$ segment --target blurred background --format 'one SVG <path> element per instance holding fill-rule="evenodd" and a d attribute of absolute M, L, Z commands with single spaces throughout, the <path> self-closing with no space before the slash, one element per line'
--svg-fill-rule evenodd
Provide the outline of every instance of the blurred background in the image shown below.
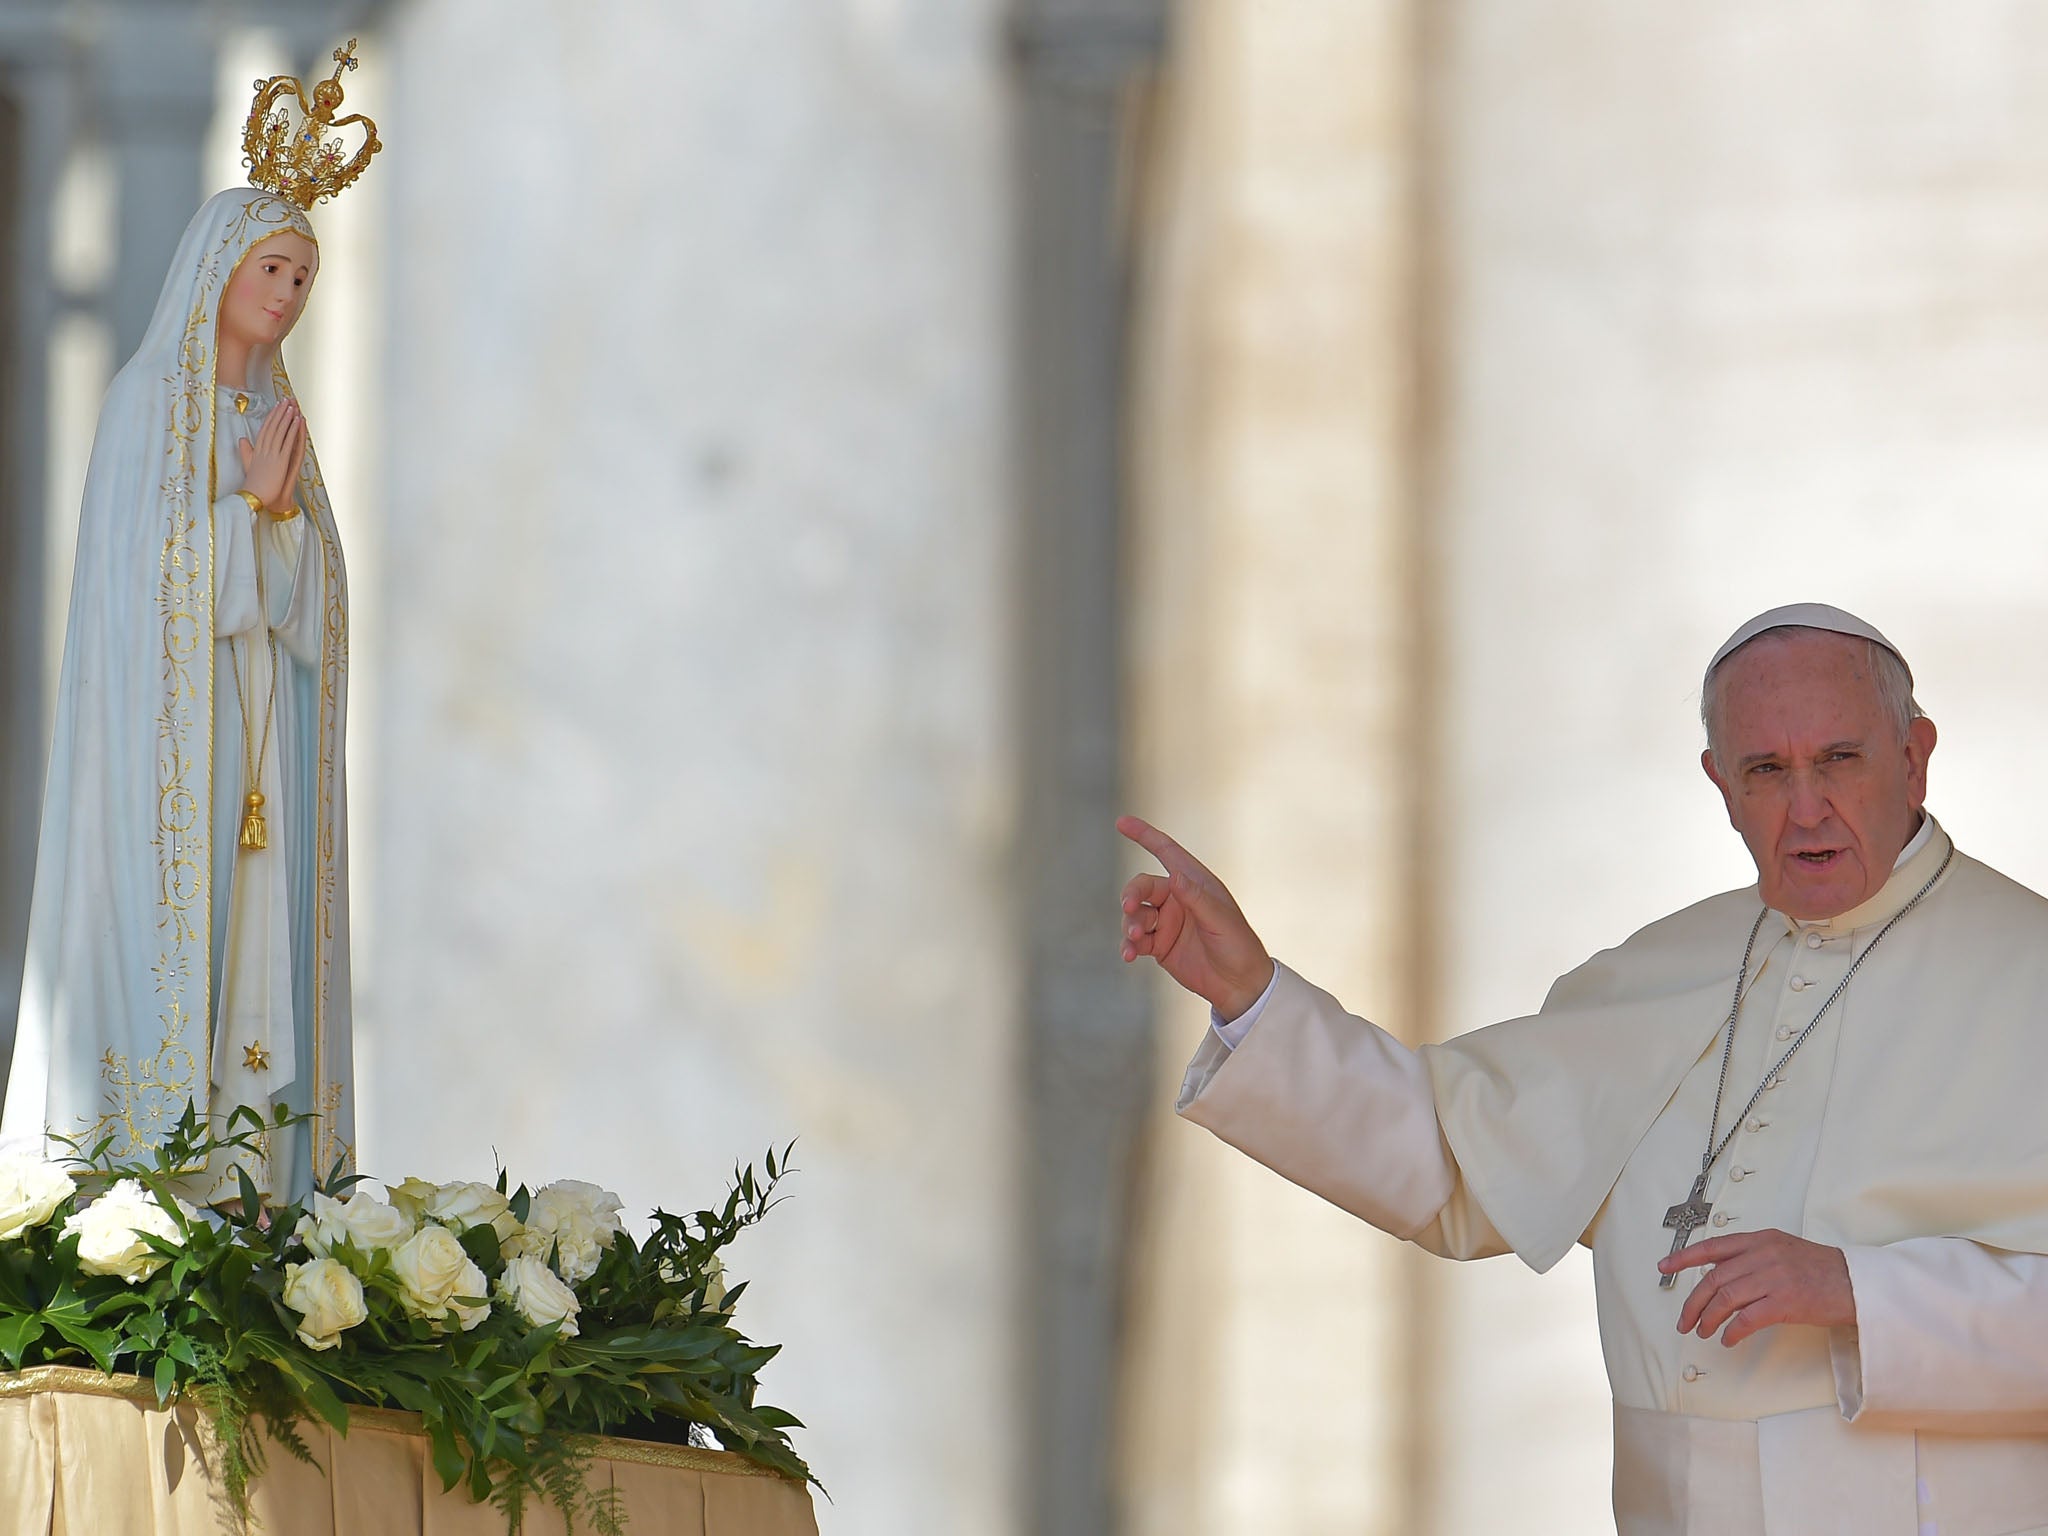
<path fill-rule="evenodd" d="M 388 145 L 355 190 L 315 210 L 323 268 L 289 348 L 352 566 L 351 788 L 361 1160 L 374 1175 L 600 1180 L 636 1210 L 709 1203 L 739 1161 L 798 1136 L 793 1198 L 737 1250 L 750 1332 L 783 1345 L 767 1394 L 805 1418 L 826 1536 L 1109 1536 L 1598 1530 L 1607 1524 L 1608 1405 L 1583 1254 L 1538 1278 L 1509 1260 L 1458 1268 L 1414 1255 L 1171 1118 L 1171 1097 L 1206 1010 L 1115 962 L 1120 808 L 1165 824 L 1230 882 L 1277 955 L 1416 1042 L 1533 1010 L 1552 977 L 1649 920 L 1751 874 L 1698 768 L 1698 671 L 1725 633 L 1768 604 L 1814 598 L 1856 608 L 1902 644 L 1942 733 L 1932 805 L 1968 851 L 2048 888 L 2048 130 L 2048 10 L 2024 0 L 1736 0 L 1703 9 L 1577 0 L 446 0 L 0 0 L 0 1041 L 11 1031 L 81 481 L 101 389 L 138 339 L 183 223 L 238 166 L 251 83 L 363 40 L 347 93 Z"/>

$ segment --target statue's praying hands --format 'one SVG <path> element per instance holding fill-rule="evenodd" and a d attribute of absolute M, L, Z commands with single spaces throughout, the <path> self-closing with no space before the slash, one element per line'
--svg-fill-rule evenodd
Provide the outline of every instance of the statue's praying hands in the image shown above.
<path fill-rule="evenodd" d="M 1122 957 L 1127 964 L 1144 955 L 1153 958 L 1176 983 L 1206 1000 L 1226 1022 L 1240 1017 L 1261 998 L 1274 974 L 1274 963 L 1226 887 L 1200 862 L 1167 835 L 1137 817 L 1125 816 L 1116 822 L 1118 832 L 1151 854 L 1165 868 L 1165 875 L 1141 873 L 1125 884 L 1122 897 L 1123 928 Z"/>
<path fill-rule="evenodd" d="M 242 464 L 245 490 L 259 499 L 266 513 L 279 518 L 291 516 L 298 477 L 304 463 L 309 435 L 305 420 L 295 399 L 287 396 L 269 411 L 254 439 L 237 444 Z"/>

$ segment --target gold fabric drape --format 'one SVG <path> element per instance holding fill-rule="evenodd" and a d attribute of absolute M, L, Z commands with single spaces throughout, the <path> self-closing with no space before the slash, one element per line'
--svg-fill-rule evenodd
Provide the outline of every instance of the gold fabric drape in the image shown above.
<path fill-rule="evenodd" d="M 15 1536 L 222 1536 L 237 1529 L 215 1475 L 213 1450 L 199 1411 L 189 1404 L 157 1409 L 152 1391 L 140 1380 L 62 1366 L 0 1376 L 0 1531 Z M 393 1411 L 354 1408 L 346 1438 L 316 1420 L 300 1425 L 319 1470 L 273 1446 L 267 1472 L 252 1493 L 252 1514 L 264 1536 L 503 1536 L 505 1520 L 496 1509 L 441 1490 L 417 1416 Z M 817 1536 L 808 1490 L 729 1453 L 607 1439 L 598 1441 L 589 1472 L 592 1488 L 619 1490 L 633 1536 Z M 529 1513 L 529 1529 L 559 1529 L 559 1515 L 544 1508 Z"/>

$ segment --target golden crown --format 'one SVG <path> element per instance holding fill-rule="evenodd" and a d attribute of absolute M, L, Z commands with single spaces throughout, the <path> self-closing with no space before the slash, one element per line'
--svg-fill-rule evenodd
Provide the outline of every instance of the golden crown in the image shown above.
<path fill-rule="evenodd" d="M 355 38 L 345 48 L 336 48 L 334 76 L 315 85 L 310 104 L 299 79 L 282 75 L 255 82 L 256 93 L 244 134 L 245 163 L 249 168 L 251 184 L 274 192 L 304 209 L 345 189 L 358 177 L 381 146 L 374 122 L 357 113 L 338 118 L 334 114 L 343 102 L 342 71 L 357 67 Z M 329 136 L 329 132 L 361 123 L 365 138 L 353 156 L 346 156 L 342 138 Z M 283 102 L 287 94 L 297 100 L 300 122 L 295 129 Z"/>

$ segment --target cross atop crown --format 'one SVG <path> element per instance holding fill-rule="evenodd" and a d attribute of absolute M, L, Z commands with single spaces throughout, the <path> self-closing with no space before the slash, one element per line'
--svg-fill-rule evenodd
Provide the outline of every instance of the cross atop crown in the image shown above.
<path fill-rule="evenodd" d="M 281 195 L 305 210 L 345 189 L 358 177 L 381 146 L 374 122 L 359 114 L 337 117 L 345 93 L 340 82 L 343 71 L 358 68 L 356 39 L 333 51 L 334 74 L 314 87 L 310 103 L 299 79 L 282 75 L 255 82 L 255 96 L 244 133 L 245 164 L 249 167 L 251 183 Z M 329 132 L 359 124 L 364 138 L 351 156 L 342 138 Z M 299 121 L 295 127 L 284 99 L 288 96 L 296 100 Z"/>

